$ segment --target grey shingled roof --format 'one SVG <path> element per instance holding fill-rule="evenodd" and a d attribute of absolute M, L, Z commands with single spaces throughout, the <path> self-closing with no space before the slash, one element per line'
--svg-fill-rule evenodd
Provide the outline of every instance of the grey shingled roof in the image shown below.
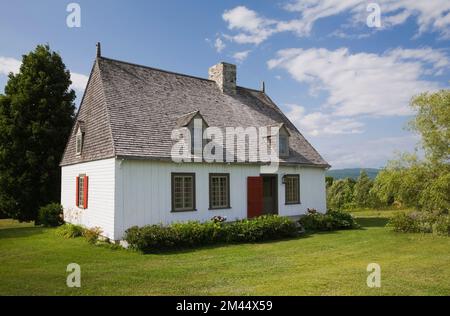
<path fill-rule="evenodd" d="M 327 163 L 264 92 L 238 86 L 236 95 L 231 96 L 221 92 L 214 81 L 161 70 L 106 58 L 97 57 L 76 119 L 83 121 L 84 137 L 82 154 L 78 157 L 75 152 L 75 124 L 60 165 L 66 165 L 113 157 L 136 159 L 147 159 L 170 160 L 170 154 L 173 143 L 170 132 L 198 111 L 209 125 L 221 128 L 228 127 L 270 126 L 284 124 L 290 134 L 290 156 L 281 162 L 292 164 L 303 164 L 321 167 L 330 167 Z"/>

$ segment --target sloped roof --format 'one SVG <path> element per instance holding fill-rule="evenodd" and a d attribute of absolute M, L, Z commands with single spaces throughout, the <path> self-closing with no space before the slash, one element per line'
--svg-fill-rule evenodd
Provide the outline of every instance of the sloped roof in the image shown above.
<path fill-rule="evenodd" d="M 290 157 L 280 161 L 291 164 L 302 164 L 329 167 L 327 163 L 264 92 L 237 86 L 237 94 L 232 96 L 222 93 L 214 81 L 115 60 L 99 56 L 95 63 L 76 119 L 83 121 L 85 132 L 82 155 L 77 157 L 75 150 L 75 125 L 66 148 L 61 165 L 66 165 L 99 159 L 114 157 L 148 159 L 169 160 L 172 146 L 171 133 L 173 129 L 177 128 L 187 120 L 199 113 L 209 125 L 221 128 L 230 127 L 275 126 L 283 124 L 290 134 Z"/>

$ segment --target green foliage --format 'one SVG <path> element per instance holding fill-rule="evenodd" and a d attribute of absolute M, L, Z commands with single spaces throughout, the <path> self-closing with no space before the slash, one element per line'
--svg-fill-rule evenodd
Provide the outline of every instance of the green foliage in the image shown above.
<path fill-rule="evenodd" d="M 295 223 L 287 218 L 278 216 L 266 215 L 257 218 L 248 220 L 248 219 L 241 220 L 224 226 L 224 237 L 226 242 L 255 242 L 285 238 L 294 237 L 298 235 L 298 229 Z"/>
<path fill-rule="evenodd" d="M 395 232 L 414 233 L 433 233 L 446 236 L 450 235 L 450 217 L 447 213 L 437 212 L 429 212 L 425 211 L 423 212 L 401 213 L 397 214 L 390 219 L 388 226 L 392 228 Z"/>
<path fill-rule="evenodd" d="M 368 207 L 372 205 L 374 203 L 371 203 L 372 197 L 370 193 L 370 191 L 373 185 L 373 181 L 368 177 L 367 173 L 363 170 L 362 169 L 360 175 L 358 178 L 354 187 L 353 196 L 353 202 L 359 207 Z"/>
<path fill-rule="evenodd" d="M 429 166 L 420 161 L 415 154 L 404 154 L 399 157 L 401 158 L 389 162 L 386 168 L 381 171 L 377 177 L 372 192 L 386 205 L 391 205 L 395 201 L 403 206 L 407 206 L 421 208 L 420 199 L 420 194 L 427 185 L 430 179 L 430 171 Z"/>
<path fill-rule="evenodd" d="M 37 224 L 39 224 L 48 227 L 55 227 L 64 224 L 63 213 L 63 206 L 58 203 L 51 203 L 47 205 L 40 208 L 38 213 L 38 217 Z"/>
<path fill-rule="evenodd" d="M 405 206 L 414 207 L 420 210 L 433 211 L 450 211 L 450 90 L 443 90 L 435 93 L 424 93 L 414 98 L 411 103 L 412 108 L 418 113 L 410 123 L 410 127 L 421 135 L 423 148 L 426 154 L 426 159 L 421 161 L 413 154 L 404 154 L 398 159 L 390 162 L 386 168 L 376 178 L 373 191 L 385 205 L 389 205 L 395 202 Z"/>
<path fill-rule="evenodd" d="M 450 216 L 448 215 L 446 216 L 440 216 L 436 221 L 433 226 L 433 232 L 439 235 L 446 236 L 450 236 Z"/>
<path fill-rule="evenodd" d="M 434 177 L 428 179 L 427 184 L 423 190 L 420 195 L 419 203 L 423 209 L 430 210 L 443 210 L 450 211 L 450 172 L 446 171 L 443 165 L 440 174 Z"/>
<path fill-rule="evenodd" d="M 411 129 L 421 134 L 423 148 L 426 154 L 425 160 L 420 160 L 416 154 L 404 154 L 389 162 L 387 166 L 379 172 L 373 183 L 365 173 L 361 173 L 354 186 L 344 180 L 333 181 L 332 185 L 327 185 L 327 201 L 329 208 L 346 209 L 354 207 L 388 207 L 392 205 L 403 207 L 411 207 L 419 210 L 434 211 L 450 211 L 450 90 L 443 90 L 435 93 L 423 93 L 412 100 L 411 107 L 418 113 L 410 124 Z M 407 219 L 403 222 L 408 225 Z"/>
<path fill-rule="evenodd" d="M 97 242 L 102 232 L 102 230 L 98 227 L 95 227 L 91 228 L 84 228 L 83 231 L 83 235 L 89 243 L 94 244 Z"/>
<path fill-rule="evenodd" d="M 411 129 L 419 133 L 422 137 L 423 147 L 429 160 L 433 163 L 441 164 L 450 162 L 450 90 L 443 90 L 433 93 L 424 93 L 414 98 L 411 103 L 412 108 L 417 112 L 415 117 L 410 124 Z"/>
<path fill-rule="evenodd" d="M 133 226 L 126 231 L 125 239 L 129 244 L 131 248 L 147 252 L 152 252 L 170 249 L 175 249 L 193 247 L 224 242 L 253 242 L 277 239 L 296 236 L 298 232 L 296 224 L 288 219 L 277 216 L 270 215 L 248 220 L 243 220 L 231 223 L 213 222 L 208 222 L 204 223 L 194 222 L 177 223 L 169 226 L 155 225 L 149 225 L 142 227 Z"/>
<path fill-rule="evenodd" d="M 337 209 L 341 209 L 346 208 L 353 202 L 353 189 L 355 184 L 355 180 L 348 178 L 347 179 L 335 180 L 331 186 L 327 190 L 327 204 L 329 208 Z"/>
<path fill-rule="evenodd" d="M 314 210 L 309 210 L 307 214 L 301 217 L 299 221 L 300 225 L 307 231 L 327 231 L 343 229 L 347 229 L 358 228 L 359 226 L 351 214 L 346 212 L 329 210 L 326 214 L 319 213 Z"/>
<path fill-rule="evenodd" d="M 67 223 L 57 228 L 56 233 L 57 235 L 67 239 L 70 238 L 75 238 L 83 236 L 84 228 L 78 225 L 70 224 L 71 223 Z"/>
<path fill-rule="evenodd" d="M 399 159 L 389 162 L 388 166 L 380 172 L 375 181 L 371 193 L 375 195 L 384 205 L 388 206 L 396 203 L 405 207 L 413 207 L 420 210 L 437 211 L 450 210 L 450 177 L 449 166 L 444 164 L 435 164 L 425 161 L 420 161 L 416 155 L 407 154 L 403 154 Z"/>
<path fill-rule="evenodd" d="M 69 89 L 71 83 L 70 74 L 58 54 L 50 50 L 49 46 L 38 45 L 34 51 L 23 57 L 19 73 L 10 75 L 4 90 L 4 95 L 0 95 L 0 211 L 15 219 L 23 221 L 37 220 L 39 207 L 59 200 L 60 190 L 60 170 L 59 165 L 73 122 L 75 92 Z"/>

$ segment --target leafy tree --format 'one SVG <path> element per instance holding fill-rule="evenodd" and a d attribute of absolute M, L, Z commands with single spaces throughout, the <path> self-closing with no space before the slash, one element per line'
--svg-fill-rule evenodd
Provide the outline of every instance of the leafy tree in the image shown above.
<path fill-rule="evenodd" d="M 69 89 L 71 82 L 69 72 L 66 68 L 59 54 L 51 51 L 48 45 L 38 45 L 36 49 L 23 57 L 20 72 L 15 75 L 11 73 L 5 88 L 5 94 L 0 96 L 0 211 L 16 219 L 23 221 L 35 220 L 39 207 L 54 201 L 58 201 L 60 193 L 60 172 L 59 163 L 73 123 L 75 91 Z"/>
<path fill-rule="evenodd" d="M 422 143 L 428 159 L 433 163 L 450 163 L 450 90 L 442 90 L 435 93 L 424 93 L 414 98 L 411 103 L 412 108 L 417 111 L 417 115 L 410 123 L 410 128 L 420 134 L 422 138 Z"/>
<path fill-rule="evenodd" d="M 329 208 L 334 209 L 341 209 L 345 208 L 351 204 L 353 199 L 353 188 L 355 184 L 355 180 L 348 178 L 334 181 L 332 185 L 328 188 L 327 193 L 327 203 Z"/>
<path fill-rule="evenodd" d="M 432 178 L 430 176 L 430 169 L 428 165 L 419 160 L 416 154 L 407 154 L 405 153 L 395 160 L 390 161 L 386 167 L 380 172 L 375 180 L 373 188 L 371 192 L 375 194 L 385 205 L 390 205 L 396 202 L 403 206 L 407 206 L 421 208 L 420 198 L 420 194 L 429 183 Z"/>
<path fill-rule="evenodd" d="M 424 93 L 412 99 L 411 106 L 417 113 L 415 117 L 410 123 L 410 128 L 420 134 L 422 140 L 421 144 L 425 152 L 425 159 L 421 160 L 414 154 L 404 154 L 398 159 L 391 161 L 385 169 L 380 172 L 375 181 L 372 191 L 384 203 L 389 205 L 395 201 L 403 205 L 425 210 L 450 210 L 450 106 L 450 90 L 444 90 L 434 93 Z"/>
<path fill-rule="evenodd" d="M 353 201 L 357 206 L 362 207 L 367 207 L 371 205 L 371 198 L 370 191 L 373 185 L 373 181 L 369 178 L 365 170 L 361 170 L 360 174 L 358 178 L 354 187 L 353 197 Z"/>
<path fill-rule="evenodd" d="M 420 200 L 419 201 L 422 209 L 431 210 L 450 211 L 450 173 L 447 169 L 447 172 L 443 172 L 427 185 L 424 189 L 420 196 Z"/>

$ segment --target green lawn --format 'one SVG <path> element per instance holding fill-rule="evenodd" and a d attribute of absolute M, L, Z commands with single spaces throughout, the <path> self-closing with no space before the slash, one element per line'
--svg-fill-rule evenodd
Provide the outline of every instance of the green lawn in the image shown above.
<path fill-rule="evenodd" d="M 53 229 L 37 228 L 27 224 L 23 225 L 9 220 L 0 220 L 0 295 L 188 295 L 418 295 L 450 295 L 450 238 L 430 235 L 393 233 L 384 227 L 390 213 L 375 215 L 367 212 L 363 218 L 356 212 L 363 229 L 316 234 L 296 239 L 266 243 L 219 246 L 186 251 L 152 255 L 146 255 L 124 250 L 116 250 L 90 245 L 82 238 L 66 240 L 56 236 Z M 66 265 L 73 262 L 81 265 L 81 288 L 66 288 Z M 371 261 L 381 265 L 381 288 L 368 288 L 366 284 L 366 267 Z"/>

